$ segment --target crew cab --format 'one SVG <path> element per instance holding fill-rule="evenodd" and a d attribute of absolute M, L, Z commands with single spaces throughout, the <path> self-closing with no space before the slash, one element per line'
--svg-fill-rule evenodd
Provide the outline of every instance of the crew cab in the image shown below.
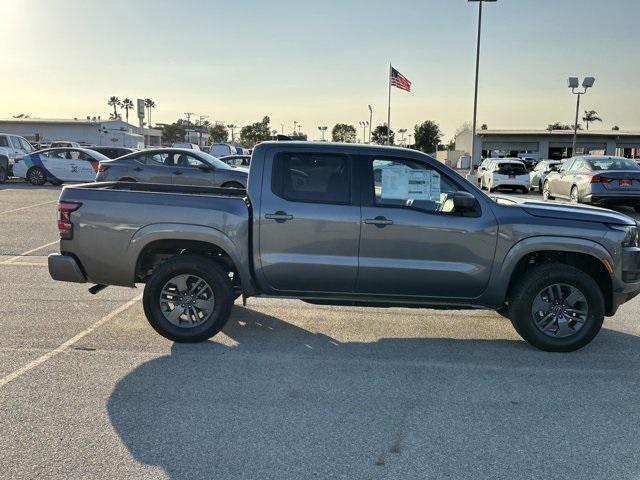
<path fill-rule="evenodd" d="M 378 146 L 301 142 L 265 142 L 254 148 L 246 191 L 241 189 L 119 182 L 110 182 L 64 187 L 59 202 L 60 253 L 49 256 L 49 272 L 54 280 L 93 283 L 92 294 L 109 285 L 133 287 L 145 283 L 143 301 L 145 313 L 152 327 L 165 337 L 182 343 L 208 340 L 223 328 L 237 296 L 292 297 L 316 304 L 459 309 L 468 308 L 494 309 L 510 319 L 518 333 L 533 346 L 550 351 L 572 351 L 589 343 L 599 331 L 605 316 L 613 316 L 620 305 L 640 293 L 640 248 L 636 221 L 622 214 L 598 208 L 525 201 L 489 196 L 442 163 L 418 151 Z"/>

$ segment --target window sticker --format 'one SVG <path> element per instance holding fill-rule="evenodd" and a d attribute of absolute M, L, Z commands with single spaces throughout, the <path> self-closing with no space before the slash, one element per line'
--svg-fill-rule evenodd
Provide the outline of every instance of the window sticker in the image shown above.
<path fill-rule="evenodd" d="M 381 198 L 388 199 L 407 199 L 409 192 L 408 172 L 409 170 L 405 165 L 393 165 L 391 166 L 385 166 L 381 168 L 381 182 L 382 186 L 381 193 Z"/>
<path fill-rule="evenodd" d="M 409 199 L 439 201 L 441 195 L 440 174 L 436 171 L 430 170 L 412 169 L 404 165 L 396 165 L 382 166 L 380 169 L 381 186 L 380 197 L 384 199 L 399 199 L 404 200 Z"/>

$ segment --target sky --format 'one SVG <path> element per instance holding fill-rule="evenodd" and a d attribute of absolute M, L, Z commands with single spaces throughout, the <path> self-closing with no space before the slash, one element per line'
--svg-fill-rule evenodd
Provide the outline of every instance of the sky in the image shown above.
<path fill-rule="evenodd" d="M 312 139 L 319 137 L 318 126 L 357 122 L 369 119 L 368 104 L 373 106 L 373 126 L 386 122 L 389 62 L 413 82 L 411 94 L 393 88 L 391 129 L 409 128 L 428 119 L 438 122 L 448 142 L 460 125 L 472 118 L 477 4 L 462 0 L 407 0 L 400 2 L 369 0 L 263 1 L 255 0 L 108 0 L 0 0 L 1 24 L 0 117 L 7 118 L 20 113 L 42 118 L 70 118 L 109 114 L 108 97 L 153 98 L 152 122 L 173 122 L 187 112 L 208 116 L 208 120 L 245 125 L 269 115 L 274 129 L 291 132 L 295 120 Z M 640 0 L 500 0 L 484 4 L 483 13 L 478 115 L 478 125 L 485 123 L 492 129 L 543 128 L 556 121 L 572 124 L 576 101 L 566 86 L 567 76 L 595 76 L 596 83 L 583 98 L 581 110 L 596 110 L 604 120 L 593 128 L 640 130 Z"/>

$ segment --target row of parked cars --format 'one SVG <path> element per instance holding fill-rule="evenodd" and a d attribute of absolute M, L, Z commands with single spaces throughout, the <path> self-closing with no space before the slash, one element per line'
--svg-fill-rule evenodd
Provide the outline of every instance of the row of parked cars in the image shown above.
<path fill-rule="evenodd" d="M 244 154 L 236 154 L 218 158 L 194 148 L 164 148 L 140 150 L 114 146 L 93 146 L 89 148 L 79 146 L 73 142 L 60 142 L 69 144 L 37 150 L 24 138 L 13 135 L 0 135 L 0 183 L 6 180 L 9 174 L 25 179 L 34 185 L 43 185 L 47 183 L 59 185 L 65 182 L 114 181 L 145 182 L 242 188 L 246 186 L 247 169 L 251 156 Z M 12 145 L 20 145 L 21 149 L 14 149 Z"/>
<path fill-rule="evenodd" d="M 640 212 L 640 164 L 635 160 L 614 156 L 583 155 L 563 160 L 541 160 L 530 171 L 524 162 L 516 158 L 489 158 L 484 160 L 478 169 L 477 181 L 480 188 L 493 192 L 498 189 L 508 189 L 520 191 L 524 193 L 535 190 L 541 192 L 545 200 L 563 199 L 576 203 L 586 203 L 603 206 L 618 205 L 630 205 Z"/>

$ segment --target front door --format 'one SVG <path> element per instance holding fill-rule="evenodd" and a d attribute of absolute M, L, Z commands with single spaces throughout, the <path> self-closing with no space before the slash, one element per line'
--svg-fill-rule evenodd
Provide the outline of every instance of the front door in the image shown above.
<path fill-rule="evenodd" d="M 358 249 L 360 230 L 360 207 L 352 201 L 351 160 L 345 155 L 322 153 L 278 153 L 275 158 L 267 159 L 264 169 L 272 169 L 272 176 L 264 174 L 259 224 L 260 271 L 269 287 L 278 292 L 333 292 L 344 293 L 353 292 L 358 268 Z"/>
<path fill-rule="evenodd" d="M 215 172 L 211 167 L 194 155 L 184 152 L 176 152 L 174 156 L 175 167 L 172 174 L 172 183 L 180 185 L 215 186 L 219 186 L 215 180 Z"/>
<path fill-rule="evenodd" d="M 174 169 L 173 153 L 169 152 L 162 152 L 152 151 L 136 155 L 133 159 L 136 162 L 130 162 L 130 171 L 127 176 L 130 176 L 139 182 L 170 184 L 172 183 Z"/>
<path fill-rule="evenodd" d="M 572 186 L 573 176 L 571 172 L 571 166 L 574 161 L 573 157 L 564 161 L 559 168 L 557 173 L 551 177 L 551 195 L 563 198 L 568 198 L 570 194 L 571 184 Z"/>
<path fill-rule="evenodd" d="M 422 161 L 393 157 L 373 157 L 366 166 L 368 196 L 362 208 L 362 218 L 358 277 L 356 291 L 363 294 L 371 294 L 442 298 L 471 298 L 479 296 L 487 287 L 491 272 L 497 239 L 497 224 L 493 213 L 478 199 L 474 211 L 463 213 L 454 211 L 452 195 L 455 191 L 466 190 L 464 186 L 449 178 L 442 167 Z"/>

